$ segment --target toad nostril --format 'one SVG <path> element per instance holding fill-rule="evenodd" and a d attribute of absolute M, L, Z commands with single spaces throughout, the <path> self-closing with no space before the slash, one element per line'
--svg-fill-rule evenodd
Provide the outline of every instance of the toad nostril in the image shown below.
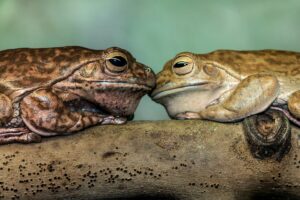
<path fill-rule="evenodd" d="M 152 71 L 153 70 L 149 67 L 145 66 L 144 68 L 146 72 L 147 73 L 151 73 Z"/>

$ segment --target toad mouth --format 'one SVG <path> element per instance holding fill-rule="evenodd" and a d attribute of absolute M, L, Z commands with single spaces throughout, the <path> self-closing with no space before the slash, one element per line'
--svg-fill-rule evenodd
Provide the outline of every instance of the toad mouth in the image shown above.
<path fill-rule="evenodd" d="M 151 96 L 153 100 L 159 99 L 166 96 L 173 94 L 174 94 L 188 90 L 192 90 L 194 89 L 201 88 L 201 86 L 209 84 L 209 82 L 198 82 L 200 83 L 195 83 L 187 85 L 182 85 L 174 87 L 164 88 L 163 87 L 157 88 L 152 92 Z"/>
<path fill-rule="evenodd" d="M 132 83 L 124 81 L 91 81 L 97 84 L 101 89 L 106 89 L 104 88 L 110 89 L 108 88 L 113 88 L 118 89 L 116 88 L 125 89 L 131 89 L 129 88 L 135 89 L 139 89 L 147 91 L 151 91 L 152 89 L 153 88 L 148 85 L 144 84 Z"/>

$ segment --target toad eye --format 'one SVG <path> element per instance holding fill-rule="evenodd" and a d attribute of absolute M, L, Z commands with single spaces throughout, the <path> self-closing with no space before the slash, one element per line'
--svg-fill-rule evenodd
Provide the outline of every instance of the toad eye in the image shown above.
<path fill-rule="evenodd" d="M 173 72 L 174 72 L 178 75 L 184 75 L 189 73 L 192 72 L 193 68 L 194 68 L 194 64 L 192 59 L 188 57 L 180 57 L 176 59 L 173 65 Z"/>
<path fill-rule="evenodd" d="M 109 62 L 113 65 L 114 65 L 118 67 L 122 67 L 126 65 L 127 65 L 127 63 L 126 59 L 120 56 L 116 56 L 114 57 L 109 59 Z"/>
<path fill-rule="evenodd" d="M 189 64 L 188 62 L 180 61 L 174 64 L 176 65 L 172 66 L 175 68 L 180 68 L 185 66 Z"/>
<path fill-rule="evenodd" d="M 121 56 L 114 56 L 114 57 L 107 59 L 106 64 L 107 68 L 112 72 L 118 72 L 116 73 L 124 71 L 127 67 L 128 63 L 125 57 Z"/>

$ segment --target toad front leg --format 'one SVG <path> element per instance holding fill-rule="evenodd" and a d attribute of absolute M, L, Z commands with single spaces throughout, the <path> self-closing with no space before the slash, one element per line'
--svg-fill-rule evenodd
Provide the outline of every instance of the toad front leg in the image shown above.
<path fill-rule="evenodd" d="M 10 98 L 5 95 L 0 93 L 0 125 L 3 126 L 9 121 L 13 114 L 12 102 L 11 102 Z"/>
<path fill-rule="evenodd" d="M 8 123 L 12 121 L 13 115 L 13 108 L 11 100 L 6 95 L 2 94 L 0 94 L 0 124 L 3 128 L 0 128 L 0 144 L 5 144 L 14 142 L 25 143 L 34 142 L 38 142 L 42 139 L 41 138 L 40 136 L 32 132 L 28 129 L 25 127 L 9 127 Z M 11 125 L 15 125 L 14 123 L 10 123 Z"/>
<path fill-rule="evenodd" d="M 288 102 L 288 106 L 289 110 L 296 118 L 300 119 L 300 90 L 299 90 L 295 92 L 289 97 Z"/>
<path fill-rule="evenodd" d="M 271 75 L 256 74 L 258 75 L 252 75 L 248 77 L 241 81 L 237 87 L 233 90 L 229 97 L 224 100 L 224 102 L 219 104 L 210 106 L 206 109 L 200 112 L 201 118 L 217 121 L 224 122 L 234 121 L 239 120 L 246 117 L 263 111 L 269 107 L 277 97 L 279 92 L 279 84 L 277 78 Z"/>
<path fill-rule="evenodd" d="M 46 90 L 42 89 L 34 92 L 28 96 L 23 99 L 21 103 L 21 116 L 24 122 L 29 129 L 34 132 L 44 136 L 61 135 L 67 134 L 78 131 L 87 127 L 98 124 L 121 124 L 126 122 L 126 118 L 118 118 L 113 116 L 101 115 L 101 114 L 84 111 L 80 112 L 72 112 L 69 108 L 65 106 L 62 100 L 54 93 L 50 90 Z"/>
<path fill-rule="evenodd" d="M 198 118 L 205 119 L 222 122 L 226 122 L 235 121 L 246 117 L 263 111 L 272 104 L 278 95 L 279 89 L 279 84 L 277 78 L 271 75 L 258 74 L 256 75 L 252 75 L 248 77 L 241 81 L 235 89 L 226 97 L 223 101 L 218 104 L 212 105 L 203 110 L 198 113 L 193 113 L 189 112 L 178 115 L 179 118 L 192 119 Z"/>

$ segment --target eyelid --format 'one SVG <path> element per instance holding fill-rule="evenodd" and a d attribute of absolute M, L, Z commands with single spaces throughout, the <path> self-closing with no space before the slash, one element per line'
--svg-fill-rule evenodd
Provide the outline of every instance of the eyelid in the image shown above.
<path fill-rule="evenodd" d="M 180 56 L 176 58 L 175 59 L 172 66 L 173 66 L 177 63 L 179 62 L 183 62 L 192 63 L 193 61 L 193 59 L 187 56 Z"/>
<path fill-rule="evenodd" d="M 106 60 L 112 59 L 113 58 L 119 56 L 123 58 L 128 62 L 128 58 L 127 58 L 126 54 L 125 54 L 121 52 L 111 52 L 113 53 L 109 53 L 106 57 Z"/>

